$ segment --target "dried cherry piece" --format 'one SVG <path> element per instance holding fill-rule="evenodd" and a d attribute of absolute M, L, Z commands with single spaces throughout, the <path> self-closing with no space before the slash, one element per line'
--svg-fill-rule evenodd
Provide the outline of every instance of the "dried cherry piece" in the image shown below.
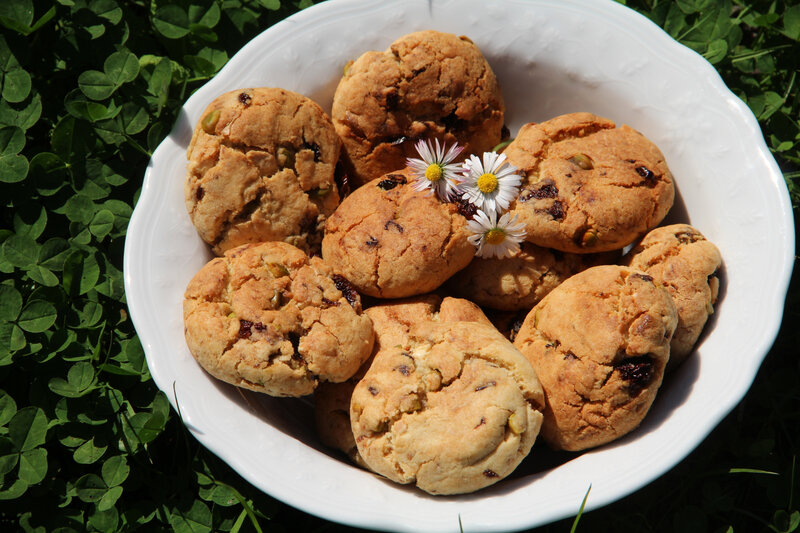
<path fill-rule="evenodd" d="M 252 333 L 251 329 L 254 324 L 250 321 L 242 319 L 240 322 L 240 328 L 238 334 L 238 338 L 249 338 Z"/>
<path fill-rule="evenodd" d="M 388 231 L 390 227 L 394 227 L 398 232 L 402 234 L 404 232 L 404 228 L 399 224 L 393 220 L 390 220 L 385 223 L 384 228 L 387 232 Z"/>
<path fill-rule="evenodd" d="M 657 181 L 655 174 L 651 170 L 644 166 L 636 166 L 635 170 L 645 181 L 649 186 L 653 186 Z"/>
<path fill-rule="evenodd" d="M 562 220 L 565 215 L 565 211 L 564 206 L 561 201 L 555 200 L 552 205 L 547 212 L 556 220 Z"/>
<path fill-rule="evenodd" d="M 394 188 L 398 185 L 407 183 L 406 177 L 401 174 L 389 174 L 382 180 L 377 183 L 378 187 L 384 190 L 390 190 Z"/>
<path fill-rule="evenodd" d="M 632 393 L 635 394 L 649 383 L 652 377 L 653 371 L 653 360 L 648 354 L 641 356 L 637 356 L 624 359 L 620 364 L 616 365 L 616 370 L 620 373 L 620 377 L 627 382 Z"/>
<path fill-rule="evenodd" d="M 358 293 L 352 283 L 343 276 L 337 274 L 333 274 L 332 279 L 336 287 L 342 294 L 352 307 L 356 307 L 358 300 Z"/>
<path fill-rule="evenodd" d="M 478 212 L 478 207 L 470 202 L 463 196 L 460 196 L 455 202 L 457 206 L 458 213 L 460 214 L 468 220 L 472 220 L 474 216 Z"/>
<path fill-rule="evenodd" d="M 554 183 L 545 183 L 539 188 L 533 191 L 532 192 L 534 197 L 538 199 L 545 198 L 556 198 L 559 192 L 557 188 Z"/>
<path fill-rule="evenodd" d="M 526 189 L 524 193 L 520 195 L 520 200 L 524 202 L 533 199 L 557 198 L 559 190 L 551 180 L 546 180 L 540 187 L 533 189 Z"/>

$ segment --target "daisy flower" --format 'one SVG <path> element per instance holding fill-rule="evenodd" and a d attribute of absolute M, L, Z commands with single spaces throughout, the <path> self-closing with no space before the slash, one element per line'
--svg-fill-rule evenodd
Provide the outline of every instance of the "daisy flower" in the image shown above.
<path fill-rule="evenodd" d="M 491 212 L 487 215 L 484 211 L 478 210 L 472 220 L 467 222 L 468 230 L 473 233 L 467 239 L 477 247 L 476 256 L 487 258 L 496 257 L 503 259 L 511 256 L 520 248 L 519 244 L 525 237 L 524 225 L 516 222 L 516 215 L 512 219 L 509 213 L 505 213 L 497 222 L 496 213 Z"/>
<path fill-rule="evenodd" d="M 516 174 L 517 168 L 508 163 L 504 154 L 498 154 L 494 152 L 484 152 L 482 162 L 477 156 L 473 155 L 463 163 L 464 182 L 459 186 L 464 198 L 486 213 L 499 213 L 508 209 L 510 202 L 516 198 L 521 181 L 521 177 Z"/>
<path fill-rule="evenodd" d="M 446 145 L 440 145 L 437 138 L 435 145 L 431 145 L 430 141 L 423 140 L 417 141 L 416 148 L 421 159 L 407 158 L 407 164 L 412 170 L 415 176 L 415 180 L 411 187 L 418 191 L 429 190 L 436 193 L 439 199 L 447 201 L 456 194 L 457 187 L 461 180 L 460 173 L 460 165 L 452 162 L 464 149 L 455 143 L 445 152 Z"/>

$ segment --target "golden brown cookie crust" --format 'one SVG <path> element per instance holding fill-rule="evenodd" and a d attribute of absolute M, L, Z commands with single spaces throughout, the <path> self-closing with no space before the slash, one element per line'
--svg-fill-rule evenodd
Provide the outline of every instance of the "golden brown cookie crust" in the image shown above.
<path fill-rule="evenodd" d="M 267 241 L 286 241 L 308 252 L 318 252 L 325 219 L 338 205 L 339 197 L 333 174 L 340 154 L 341 143 L 329 118 L 316 103 L 297 93 L 276 88 L 251 88 L 228 92 L 215 99 L 204 111 L 196 127 L 187 153 L 188 161 L 185 189 L 185 202 L 193 223 L 202 239 L 211 245 L 216 255 L 243 243 Z"/>
<path fill-rule="evenodd" d="M 372 470 L 398 483 L 415 483 L 421 489 L 432 494 L 454 494 L 471 492 L 492 484 L 511 473 L 528 453 L 539 431 L 543 396 L 535 373 L 523 356 L 493 327 L 475 322 L 428 323 L 410 330 L 408 345 L 384 347 L 376 354 L 372 366 L 353 392 L 350 415 L 359 453 Z"/>
<path fill-rule="evenodd" d="M 575 451 L 602 445 L 626 434 L 638 426 L 651 406 L 661 382 L 669 356 L 669 343 L 677 323 L 677 311 L 667 291 L 656 284 L 651 276 L 627 267 L 610 265 L 590 268 L 570 278 L 546 296 L 528 315 L 513 343 L 531 362 L 540 380 L 546 396 L 542 436 L 553 448 Z"/>
<path fill-rule="evenodd" d="M 358 290 L 367 295 L 384 298 L 398 298 L 427 293 L 437 288 L 456 272 L 467 265 L 474 255 L 474 246 L 467 241 L 466 219 L 459 214 L 456 204 L 443 203 L 433 195 L 413 190 L 410 184 L 412 178 L 408 169 L 389 174 L 358 189 L 344 200 L 327 222 L 322 247 L 323 257 L 335 270 L 349 279 Z"/>
<path fill-rule="evenodd" d="M 510 163 L 519 168 L 523 178 L 518 198 L 511 206 L 511 212 L 526 226 L 527 240 L 537 245 L 575 253 L 599 252 L 624 248 L 659 224 L 673 204 L 674 196 L 673 178 L 659 149 L 641 134 L 625 125 L 618 127 L 610 120 L 587 113 L 573 113 L 556 117 L 540 124 L 530 123 L 522 127 L 514 141 L 504 151 Z"/>
<path fill-rule="evenodd" d="M 448 281 L 447 287 L 460 297 L 471 299 L 479 305 L 506 311 L 529 310 L 545 296 L 570 276 L 592 266 L 614 263 L 620 258 L 618 252 L 608 252 L 600 254 L 572 254 L 542 247 L 523 241 L 518 252 L 510 257 L 502 259 L 475 257 L 468 266 L 457 273 Z"/>
<path fill-rule="evenodd" d="M 687 224 L 677 224 L 653 229 L 626 257 L 625 264 L 654 276 L 655 281 L 665 286 L 675 302 L 678 312 L 678 325 L 671 342 L 670 368 L 674 368 L 690 354 L 705 325 L 708 318 L 713 313 L 719 290 L 719 280 L 717 273 L 722 261 L 719 250 L 696 229 Z"/>
<path fill-rule="evenodd" d="M 478 48 L 468 38 L 429 30 L 412 33 L 398 39 L 384 52 L 369 51 L 347 66 L 334 96 L 332 114 L 334 124 L 343 141 L 343 159 L 347 164 L 351 181 L 356 186 L 405 166 L 405 158 L 418 156 L 413 148 L 415 140 L 436 138 L 450 145 L 457 142 L 466 148 L 464 154 L 488 151 L 501 141 L 505 108 L 497 79 Z"/>
<path fill-rule="evenodd" d="M 426 322 L 477 322 L 490 325 L 489 321 L 477 305 L 467 300 L 429 294 L 396 301 L 385 302 L 371 307 L 364 312 L 372 321 L 375 337 L 373 354 L 377 353 L 381 348 L 408 344 L 409 332 L 413 327 Z M 350 422 L 349 412 L 351 396 L 356 385 L 366 373 L 373 361 L 370 357 L 353 377 L 342 383 L 321 383 L 314 393 L 314 409 L 316 430 L 323 444 L 343 452 L 355 463 L 364 468 L 368 468 L 359 455 Z"/>
<path fill-rule="evenodd" d="M 190 351 L 204 369 L 217 378 L 237 386 L 276 396 L 299 396 L 310 394 L 320 381 L 342 382 L 354 374 L 371 352 L 373 335 L 370 319 L 362 313 L 358 295 L 318 257 L 310 258 L 297 248 L 281 241 L 240 246 L 211 261 L 196 274 L 186 289 L 183 308 L 186 340 Z"/>

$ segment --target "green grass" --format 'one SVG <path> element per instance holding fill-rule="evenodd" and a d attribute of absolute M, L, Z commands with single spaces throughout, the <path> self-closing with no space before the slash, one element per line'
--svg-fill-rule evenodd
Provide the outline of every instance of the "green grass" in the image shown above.
<path fill-rule="evenodd" d="M 121 270 L 125 231 L 151 151 L 169 131 L 183 102 L 253 36 L 311 2 L 268 0 L 3 0 L 0 4 L 0 308 L 0 531 L 166 530 L 187 531 L 355 531 L 299 512 L 256 490 L 194 440 L 149 377 L 144 356 L 126 311 Z M 797 458 L 800 453 L 799 287 L 792 282 L 782 328 L 748 395 L 692 454 L 661 478 L 615 504 L 583 514 L 581 501 L 575 501 L 575 516 L 536 530 L 601 532 L 796 531 L 800 523 Z M 795 210 L 800 201 L 800 101 L 797 74 L 800 57 L 800 5 L 777 1 L 676 0 L 627 2 L 715 65 L 729 87 L 751 107 L 785 176 Z"/>

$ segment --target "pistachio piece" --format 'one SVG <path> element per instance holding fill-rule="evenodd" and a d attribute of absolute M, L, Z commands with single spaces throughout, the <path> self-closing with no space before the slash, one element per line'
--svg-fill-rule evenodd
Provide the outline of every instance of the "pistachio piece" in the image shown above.
<path fill-rule="evenodd" d="M 278 164 L 280 168 L 294 168 L 295 162 L 295 150 L 291 148 L 281 146 L 277 150 L 276 155 L 276 159 Z"/>
<path fill-rule="evenodd" d="M 526 428 L 526 424 L 524 419 L 519 413 L 515 412 L 509 416 L 508 421 L 508 426 L 514 433 L 518 435 L 523 433 Z"/>
<path fill-rule="evenodd" d="M 578 154 L 568 159 L 569 161 L 582 169 L 587 170 L 594 168 L 593 162 L 591 158 L 584 154 Z"/>
<path fill-rule="evenodd" d="M 585 232 L 581 238 L 581 247 L 590 247 L 596 244 L 598 240 L 598 236 L 596 230 L 590 229 Z"/>
<path fill-rule="evenodd" d="M 280 291 L 274 289 L 274 293 L 272 298 L 270 299 L 270 303 L 273 309 L 279 309 L 281 306 L 283 302 L 282 301 L 282 295 Z"/>
<path fill-rule="evenodd" d="M 201 126 L 204 131 L 209 134 L 214 134 L 216 126 L 220 116 L 220 110 L 214 110 L 203 118 L 201 122 Z"/>
<path fill-rule="evenodd" d="M 349 73 L 352 66 L 354 62 L 353 60 L 348 60 L 344 66 L 343 71 L 343 75 L 347 77 Z"/>
<path fill-rule="evenodd" d="M 315 198 L 325 198 L 330 192 L 331 188 L 315 188 L 308 191 L 309 196 Z"/>
<path fill-rule="evenodd" d="M 289 275 L 289 271 L 284 264 L 271 262 L 266 264 L 266 266 L 274 278 L 278 278 Z"/>
<path fill-rule="evenodd" d="M 372 426 L 367 429 L 373 433 L 383 433 L 387 431 L 388 427 L 388 421 L 384 419 L 385 420 L 377 420 L 373 423 L 369 425 Z"/>
<path fill-rule="evenodd" d="M 413 412 L 421 410 L 423 406 L 421 401 L 415 394 L 411 394 L 401 399 L 400 404 L 400 410 L 403 412 Z"/>

